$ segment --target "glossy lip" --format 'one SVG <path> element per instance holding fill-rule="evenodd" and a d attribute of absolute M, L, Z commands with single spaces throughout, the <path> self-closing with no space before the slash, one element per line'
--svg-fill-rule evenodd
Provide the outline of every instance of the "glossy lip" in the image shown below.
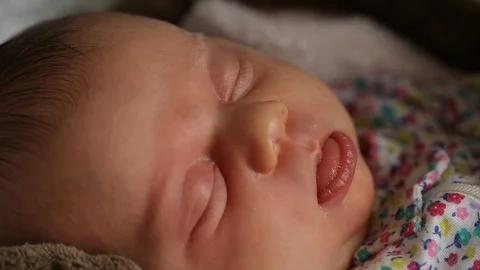
<path fill-rule="evenodd" d="M 340 154 L 338 168 L 332 180 L 330 180 L 326 186 L 320 190 L 317 190 L 317 202 L 322 205 L 336 201 L 341 201 L 345 197 L 354 178 L 357 159 L 357 153 L 355 145 L 351 139 L 346 135 L 340 132 L 334 132 L 329 137 L 322 141 L 322 150 L 328 138 L 333 139 L 338 145 Z M 319 167 L 323 159 L 322 155 L 323 155 L 322 151 L 319 151 L 316 167 L 316 182 L 319 172 Z"/>

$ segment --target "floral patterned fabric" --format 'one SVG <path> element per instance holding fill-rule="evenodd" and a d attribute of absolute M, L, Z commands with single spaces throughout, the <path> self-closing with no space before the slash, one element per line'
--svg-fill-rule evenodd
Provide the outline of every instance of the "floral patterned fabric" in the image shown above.
<path fill-rule="evenodd" d="M 358 78 L 354 81 L 332 86 L 347 107 L 355 122 L 359 135 L 363 153 L 372 171 L 376 187 L 376 197 L 368 235 L 366 241 L 355 254 L 352 265 L 354 269 L 379 269 L 383 270 L 398 269 L 480 269 L 480 97 L 480 80 L 472 78 L 453 83 L 429 85 L 396 78 Z"/>

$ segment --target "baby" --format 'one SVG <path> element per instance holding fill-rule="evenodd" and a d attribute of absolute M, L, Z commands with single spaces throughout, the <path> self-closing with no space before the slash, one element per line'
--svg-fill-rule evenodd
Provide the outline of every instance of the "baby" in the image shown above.
<path fill-rule="evenodd" d="M 449 111 L 453 118 L 442 118 L 441 124 L 453 123 L 458 131 L 476 135 L 469 137 L 439 131 L 434 113 L 448 110 L 441 103 L 431 102 L 400 81 L 383 81 L 375 83 L 363 80 L 354 85 L 338 85 L 337 92 L 349 111 L 326 86 L 296 68 L 239 45 L 190 33 L 156 20 L 121 14 L 88 14 L 48 22 L 32 28 L 0 47 L 0 246 L 50 242 L 72 245 L 91 253 L 111 253 L 129 258 L 145 269 L 224 269 L 257 270 L 379 268 L 427 269 L 431 267 L 480 268 L 480 254 L 475 249 L 480 243 L 479 207 L 480 191 L 474 185 L 475 149 L 478 155 L 480 129 L 462 130 L 459 111 Z M 406 126 L 406 122 L 422 126 L 430 137 L 407 138 L 414 130 Z M 477 101 L 473 93 L 468 93 L 464 103 Z M 453 108 L 457 105 L 442 97 L 441 101 Z M 467 142 L 468 149 L 457 150 L 456 146 Z"/>

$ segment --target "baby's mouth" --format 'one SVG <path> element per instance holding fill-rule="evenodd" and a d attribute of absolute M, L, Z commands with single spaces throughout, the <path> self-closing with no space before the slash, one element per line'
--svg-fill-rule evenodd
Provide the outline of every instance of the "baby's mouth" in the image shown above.
<path fill-rule="evenodd" d="M 346 135 L 340 132 L 334 132 L 325 142 L 323 146 L 321 158 L 317 166 L 316 176 L 317 188 L 317 195 L 318 203 L 321 204 L 325 203 L 335 198 L 343 199 L 347 192 L 354 178 L 357 159 L 357 153 L 354 142 Z"/>

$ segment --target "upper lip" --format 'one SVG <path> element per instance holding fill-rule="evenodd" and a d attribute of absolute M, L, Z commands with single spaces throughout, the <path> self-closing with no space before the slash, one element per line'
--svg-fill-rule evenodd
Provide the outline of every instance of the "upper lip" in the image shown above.
<path fill-rule="evenodd" d="M 317 149 L 315 155 L 315 165 L 314 169 L 315 175 L 314 173 L 315 179 L 315 185 L 317 189 L 319 188 L 318 185 L 318 181 L 317 176 L 319 172 L 318 173 L 319 166 L 321 163 L 324 157 L 323 149 L 325 144 L 327 140 L 331 135 L 331 133 L 327 133 L 326 135 L 321 136 L 319 140 L 318 139 Z"/>

